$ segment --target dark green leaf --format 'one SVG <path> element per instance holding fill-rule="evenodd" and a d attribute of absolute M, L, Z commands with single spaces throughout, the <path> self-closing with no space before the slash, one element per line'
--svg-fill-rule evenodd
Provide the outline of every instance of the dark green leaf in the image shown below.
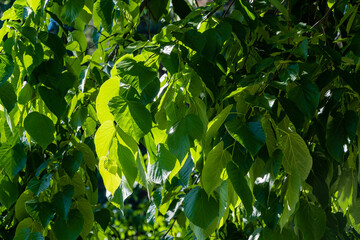
<path fill-rule="evenodd" d="M 325 233 L 326 219 L 326 215 L 323 209 L 314 205 L 310 203 L 305 200 L 300 200 L 300 207 L 295 216 L 295 224 L 300 230 L 302 234 L 304 240 L 320 240 Z"/>
<path fill-rule="evenodd" d="M 51 203 L 47 202 L 38 202 L 38 200 L 34 199 L 30 200 L 25 203 L 26 210 L 32 218 L 36 220 L 41 223 L 44 228 L 46 228 L 51 220 L 53 219 L 55 214 L 55 210 Z"/>
<path fill-rule="evenodd" d="M 52 177 L 52 174 L 44 174 L 46 175 L 42 176 L 40 180 L 39 180 L 35 177 L 30 180 L 27 186 L 36 196 L 39 196 L 40 193 L 45 190 L 50 186 L 50 181 Z"/>
<path fill-rule="evenodd" d="M 37 112 L 32 112 L 25 118 L 24 123 L 24 125 L 25 129 L 34 140 L 44 149 L 54 140 L 54 136 L 55 128 L 53 123 L 48 117 Z"/>
<path fill-rule="evenodd" d="M 1 85 L 0 90 L 0 98 L 2 103 L 8 112 L 9 112 L 14 108 L 17 101 L 17 96 L 14 89 L 13 85 L 9 82 L 5 82 Z"/>
<path fill-rule="evenodd" d="M 104 231 L 105 231 L 107 227 L 111 220 L 111 214 L 109 210 L 105 208 L 101 208 L 100 210 L 94 213 L 95 219 L 100 225 Z"/>
<path fill-rule="evenodd" d="M 144 90 L 146 86 L 152 82 L 156 77 L 157 76 L 157 72 L 153 69 L 149 67 L 145 66 L 143 62 L 137 62 L 133 59 L 129 58 L 126 58 L 118 63 L 117 63 L 116 67 L 118 74 L 122 77 L 121 82 L 128 84 L 129 84 L 133 87 L 140 93 Z"/>
<path fill-rule="evenodd" d="M 345 121 L 342 114 L 338 112 L 337 113 L 333 115 L 335 116 L 329 118 L 329 122 L 327 126 L 326 133 L 326 146 L 330 156 L 340 163 L 344 162 L 343 161 L 344 155 L 344 145 L 347 144 L 347 135 Z M 348 119 L 350 120 L 346 120 L 346 122 L 351 123 L 349 122 L 356 120 L 354 119 Z"/>
<path fill-rule="evenodd" d="M 299 109 L 308 119 L 311 119 L 314 115 L 319 103 L 320 95 L 316 85 L 313 83 L 307 82 L 309 83 L 304 83 L 300 85 L 296 86 L 292 88 L 288 91 L 288 96 L 289 98 Z"/>
<path fill-rule="evenodd" d="M 67 104 L 64 98 L 60 96 L 60 94 L 56 91 L 43 86 L 40 86 L 38 89 L 39 93 L 41 97 L 44 101 L 46 105 L 49 109 L 52 112 L 59 118 L 63 115 L 66 109 Z"/>
<path fill-rule="evenodd" d="M 94 11 L 96 11 L 98 15 L 101 19 L 103 28 L 109 33 L 113 32 L 112 31 L 113 15 L 114 4 L 112 0 L 98 0 L 94 5 Z"/>
<path fill-rule="evenodd" d="M 177 157 L 180 162 L 183 160 L 189 149 L 193 144 L 194 139 L 201 139 L 204 132 L 204 128 L 203 124 L 201 120 L 198 116 L 194 115 L 188 115 L 170 128 L 168 133 L 167 144 L 169 148 L 170 152 L 171 152 Z"/>
<path fill-rule="evenodd" d="M 0 146 L 0 167 L 5 170 L 5 171 L 10 178 L 11 179 L 13 179 L 25 166 L 27 158 L 24 150 L 24 146 L 21 144 L 11 145 L 7 143 L 5 143 Z"/>
<path fill-rule="evenodd" d="M 167 149 L 166 148 L 164 144 L 159 144 L 158 150 L 155 163 L 149 166 L 147 171 L 150 178 L 154 183 L 160 184 L 165 182 L 167 178 L 170 174 L 174 167 L 176 162 L 176 157 Z"/>
<path fill-rule="evenodd" d="M 185 214 L 189 221 L 198 226 L 205 229 L 215 220 L 218 215 L 218 210 L 219 208 L 218 203 L 213 197 L 209 197 L 204 190 L 197 186 L 190 191 L 185 197 L 184 202 L 184 210 Z"/>
<path fill-rule="evenodd" d="M 3 175 L 1 176 L 0 177 L 0 203 L 6 207 L 8 210 L 17 200 L 19 195 L 18 188 L 18 184 L 15 182 L 10 181 L 8 177 L 4 175 Z"/>
<path fill-rule="evenodd" d="M 254 197 L 245 178 L 244 174 L 239 167 L 234 164 L 234 163 L 230 161 L 227 165 L 226 169 L 230 180 L 233 186 L 236 193 L 237 193 L 245 207 L 247 215 L 249 217 L 252 213 L 253 209 Z"/>
<path fill-rule="evenodd" d="M 65 156 L 62 162 L 62 166 L 67 174 L 72 178 L 79 168 L 81 164 L 83 157 L 83 156 L 82 152 L 78 151 L 75 151 L 70 155 Z"/>
<path fill-rule="evenodd" d="M 172 2 L 174 10 L 175 13 L 182 19 L 183 19 L 192 11 L 185 0 L 173 0 Z"/>
<path fill-rule="evenodd" d="M 81 232 L 84 225 L 84 219 L 80 211 L 76 209 L 74 209 L 69 212 L 68 218 L 67 222 L 63 217 L 57 217 L 54 223 L 53 227 L 55 235 L 58 240 L 76 240 L 79 236 Z"/>
<path fill-rule="evenodd" d="M 7 55 L 1 55 L 0 53 L 0 86 L 1 86 L 9 79 L 12 74 L 14 70 L 14 65 L 13 61 L 11 57 Z"/>
<path fill-rule="evenodd" d="M 56 208 L 56 212 L 59 217 L 56 219 L 63 219 L 60 221 L 66 221 L 68 218 L 69 211 L 70 209 L 72 196 L 74 195 L 74 187 L 71 185 L 66 185 L 65 187 L 64 185 L 63 191 L 56 194 L 54 196 L 52 201 Z M 79 235 L 81 231 L 82 230 L 80 230 Z"/>
<path fill-rule="evenodd" d="M 243 123 L 239 120 L 235 119 L 233 120 L 225 123 L 226 128 L 230 135 L 247 149 L 253 156 L 257 154 L 261 147 L 265 144 L 265 140 L 266 140 L 265 134 L 260 122 L 259 121 L 255 122 L 251 122 Z"/>
<path fill-rule="evenodd" d="M 85 0 L 78 0 L 74 1 L 66 1 L 65 5 L 63 6 L 61 16 L 63 20 L 65 20 L 66 23 L 70 24 L 75 21 L 75 20 L 83 8 L 85 3 Z"/>
<path fill-rule="evenodd" d="M 185 31 L 183 42 L 184 40 L 184 44 L 193 49 L 199 53 L 200 53 L 203 51 L 204 47 L 204 43 L 206 42 L 206 38 L 199 32 L 195 30 L 191 29 L 186 32 Z"/>
<path fill-rule="evenodd" d="M 66 53 L 66 50 L 62 40 L 56 35 L 46 32 L 43 31 L 38 33 L 38 37 L 40 41 L 51 49 L 55 54 L 58 58 L 62 58 Z"/>

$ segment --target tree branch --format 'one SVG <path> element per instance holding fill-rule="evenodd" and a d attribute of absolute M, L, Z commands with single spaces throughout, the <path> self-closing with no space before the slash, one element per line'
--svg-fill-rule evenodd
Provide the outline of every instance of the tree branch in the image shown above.
<path fill-rule="evenodd" d="M 328 9 L 328 10 L 321 19 L 314 24 L 310 29 L 312 29 L 316 27 L 326 19 L 329 14 L 334 8 L 339 1 L 340 0 L 336 0 L 336 1 L 332 6 L 332 7 Z"/>

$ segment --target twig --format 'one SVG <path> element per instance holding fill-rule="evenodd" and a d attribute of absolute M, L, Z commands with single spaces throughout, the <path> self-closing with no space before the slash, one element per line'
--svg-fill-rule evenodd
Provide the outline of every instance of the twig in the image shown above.
<path fill-rule="evenodd" d="M 201 22 L 202 23 L 208 19 L 217 11 L 218 11 L 218 9 L 222 6 L 220 5 L 218 6 L 208 14 L 207 14 Z"/>
<path fill-rule="evenodd" d="M 110 35 L 104 39 L 96 43 L 95 43 L 88 47 L 78 55 L 78 57 L 74 59 L 74 60 L 70 66 L 72 66 L 79 57 L 83 55 L 86 51 L 94 47 L 98 44 L 100 44 L 105 41 L 119 34 L 120 33 L 115 33 L 111 35 Z"/>
<path fill-rule="evenodd" d="M 175 218 L 172 224 L 166 233 L 163 235 L 162 239 L 166 239 L 165 238 L 171 230 L 173 227 L 175 223 L 176 219 Z"/>
<path fill-rule="evenodd" d="M 235 0 L 232 0 L 232 1 L 226 11 L 223 15 L 222 17 L 224 18 L 228 13 L 232 6 L 235 2 Z"/>
<path fill-rule="evenodd" d="M 326 19 L 328 15 L 334 8 L 339 1 L 340 0 L 336 0 L 334 4 L 333 4 L 331 8 L 328 9 L 328 10 L 321 19 L 314 24 L 310 29 L 312 29 L 319 25 L 321 23 Z"/>

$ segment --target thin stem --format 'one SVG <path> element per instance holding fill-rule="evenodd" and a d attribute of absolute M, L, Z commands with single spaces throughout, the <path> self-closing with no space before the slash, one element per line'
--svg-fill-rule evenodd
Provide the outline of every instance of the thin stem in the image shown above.
<path fill-rule="evenodd" d="M 332 6 L 332 7 L 328 9 L 328 10 L 321 19 L 314 24 L 310 29 L 312 29 L 319 25 L 321 23 L 326 19 L 328 15 L 334 8 L 339 1 L 340 0 L 336 0 L 336 1 Z"/>
<path fill-rule="evenodd" d="M 173 227 L 175 223 L 176 219 L 174 219 L 172 224 L 168 230 L 164 235 L 162 238 L 162 239 L 166 239 L 165 238 L 169 233 Z"/>
<path fill-rule="evenodd" d="M 230 10 L 232 6 L 235 2 L 235 0 L 232 0 L 232 1 L 226 11 L 223 15 L 222 17 L 224 18 L 228 13 Z"/>

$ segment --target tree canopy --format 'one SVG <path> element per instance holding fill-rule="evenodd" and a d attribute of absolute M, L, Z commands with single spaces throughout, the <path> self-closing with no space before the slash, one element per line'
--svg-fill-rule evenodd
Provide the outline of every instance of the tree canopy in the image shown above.
<path fill-rule="evenodd" d="M 200 5 L 195 0 L 1 0 L 0 36 L 0 239 L 9 239 L 178 239 L 343 240 L 360 238 L 359 153 L 359 139 L 360 85 L 358 72 L 360 65 L 360 2 L 355 0 L 251 0 L 217 0 Z"/>

